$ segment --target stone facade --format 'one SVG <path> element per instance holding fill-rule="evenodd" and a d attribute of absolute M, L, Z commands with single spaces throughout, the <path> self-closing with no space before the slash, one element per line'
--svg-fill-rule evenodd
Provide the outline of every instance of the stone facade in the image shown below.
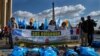
<path fill-rule="evenodd" d="M 10 18 L 11 16 L 12 18 L 12 0 L 0 0 L 0 24 L 1 28 L 5 26 L 6 26 L 7 23 Z"/>

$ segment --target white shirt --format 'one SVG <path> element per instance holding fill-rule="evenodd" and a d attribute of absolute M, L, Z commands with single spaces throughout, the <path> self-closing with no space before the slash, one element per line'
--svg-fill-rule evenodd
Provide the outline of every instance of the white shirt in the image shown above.
<path fill-rule="evenodd" d="M 55 25 L 49 25 L 48 28 L 48 30 L 52 30 L 51 31 L 55 30 Z"/>

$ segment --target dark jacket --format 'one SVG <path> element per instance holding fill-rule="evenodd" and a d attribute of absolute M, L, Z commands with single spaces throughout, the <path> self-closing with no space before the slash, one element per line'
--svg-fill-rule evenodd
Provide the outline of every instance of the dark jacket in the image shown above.
<path fill-rule="evenodd" d="M 29 25 L 25 28 L 28 29 L 34 29 L 34 26 L 31 26 Z"/>
<path fill-rule="evenodd" d="M 87 28 L 88 26 L 86 21 L 83 21 L 81 24 L 81 30 L 85 33 L 87 33 Z"/>
<path fill-rule="evenodd" d="M 96 25 L 95 21 L 93 20 L 87 20 L 87 25 L 88 25 L 87 29 L 88 33 L 94 33 L 94 28 Z"/>

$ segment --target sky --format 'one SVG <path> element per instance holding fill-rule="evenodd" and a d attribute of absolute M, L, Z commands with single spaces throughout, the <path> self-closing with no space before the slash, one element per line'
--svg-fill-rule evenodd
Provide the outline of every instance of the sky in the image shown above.
<path fill-rule="evenodd" d="M 49 21 L 52 17 L 52 2 L 56 3 L 55 4 L 55 11 L 56 19 L 60 18 L 60 19 L 64 20 L 67 19 L 74 25 L 75 25 L 80 21 L 80 17 L 85 17 L 85 19 L 87 15 L 93 16 L 92 17 L 93 19 L 98 21 L 97 28 L 100 26 L 99 22 L 100 24 L 100 0 L 13 0 L 13 8 L 12 6 L 13 10 L 13 16 L 20 17 L 24 18 L 22 17 L 24 17 L 28 19 L 30 19 L 32 17 L 36 20 L 40 21 L 41 23 L 43 20 L 43 19 L 47 18 Z"/>

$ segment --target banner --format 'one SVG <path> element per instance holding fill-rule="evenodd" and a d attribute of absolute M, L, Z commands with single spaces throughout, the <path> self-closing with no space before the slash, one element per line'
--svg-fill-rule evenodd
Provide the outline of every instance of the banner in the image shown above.
<path fill-rule="evenodd" d="M 73 31 L 71 29 L 63 30 L 57 30 L 53 31 L 45 30 L 34 30 L 20 29 L 13 29 L 12 32 L 13 42 L 23 41 L 24 42 L 37 43 L 55 43 L 64 42 L 75 41 L 79 41 L 79 34 L 77 34 L 77 30 L 75 28 Z M 72 31 L 73 33 L 70 32 Z"/>

